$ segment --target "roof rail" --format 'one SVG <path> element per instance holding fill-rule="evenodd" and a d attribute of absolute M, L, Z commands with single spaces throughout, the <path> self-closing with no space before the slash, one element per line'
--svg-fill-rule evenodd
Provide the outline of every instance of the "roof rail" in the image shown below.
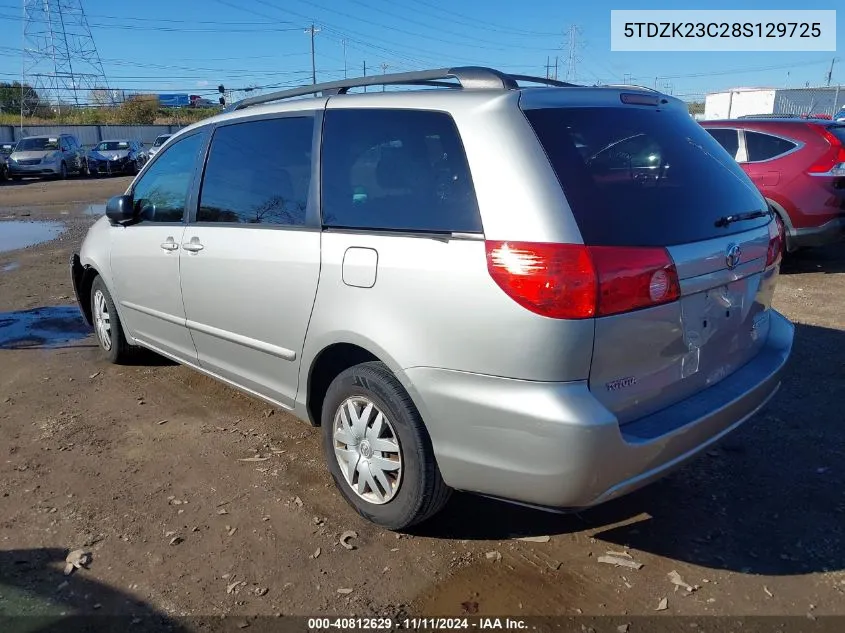
<path fill-rule="evenodd" d="M 251 106 L 311 94 L 329 95 L 334 94 L 344 94 L 351 88 L 379 85 L 422 85 L 470 89 L 514 89 L 518 87 L 516 81 L 502 72 L 488 68 L 470 66 L 368 76 L 310 85 L 251 97 L 232 104 L 225 112 L 230 112 Z M 441 81 L 456 78 L 457 84 Z"/>
<path fill-rule="evenodd" d="M 577 85 L 553 79 L 523 75 L 511 75 L 491 68 L 468 66 L 410 72 L 368 76 L 303 86 L 247 98 L 232 104 L 224 112 L 230 112 L 256 105 L 307 95 L 318 95 L 326 96 L 347 93 L 350 88 L 385 85 L 412 85 L 459 89 L 489 89 L 510 90 L 519 88 L 518 81 L 543 84 L 556 87 L 573 87 Z"/>
<path fill-rule="evenodd" d="M 601 84 L 605 87 L 616 88 L 634 88 L 647 91 L 660 93 L 660 91 L 651 87 L 633 84 L 626 84 Z"/>

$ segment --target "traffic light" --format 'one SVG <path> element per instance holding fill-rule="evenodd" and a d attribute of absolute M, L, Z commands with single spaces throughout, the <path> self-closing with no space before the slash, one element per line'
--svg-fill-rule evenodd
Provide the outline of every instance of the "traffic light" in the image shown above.
<path fill-rule="evenodd" d="M 218 91 L 221 95 L 219 98 L 219 104 L 224 106 L 226 105 L 225 100 L 225 89 L 223 84 L 218 85 Z"/>
<path fill-rule="evenodd" d="M 225 89 L 222 83 L 218 87 L 218 92 L 222 94 L 226 93 L 225 92 Z"/>

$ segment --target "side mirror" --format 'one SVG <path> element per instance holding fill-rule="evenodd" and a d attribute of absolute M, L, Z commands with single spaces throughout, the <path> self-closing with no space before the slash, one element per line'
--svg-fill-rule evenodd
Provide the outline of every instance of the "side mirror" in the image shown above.
<path fill-rule="evenodd" d="M 113 197 L 107 202 L 106 209 L 106 216 L 114 223 L 123 222 L 134 219 L 134 212 L 133 197 L 129 195 L 122 195 Z"/>

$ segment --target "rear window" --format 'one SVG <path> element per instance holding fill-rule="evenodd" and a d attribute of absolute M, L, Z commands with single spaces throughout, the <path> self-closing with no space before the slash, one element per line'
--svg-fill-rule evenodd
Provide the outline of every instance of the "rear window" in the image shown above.
<path fill-rule="evenodd" d="M 331 110 L 326 111 L 323 132 L 322 163 L 322 223 L 328 227 L 420 232 L 480 232 L 482 228 L 476 199 L 465 154 L 455 124 L 449 115 L 441 112 L 381 109 Z"/>
<path fill-rule="evenodd" d="M 827 128 L 827 131 L 834 135 L 844 146 L 845 144 L 845 126 L 831 126 Z M 842 112 L 845 114 L 845 111 Z"/>
<path fill-rule="evenodd" d="M 768 217 L 735 222 L 726 227 L 717 227 L 715 222 L 724 216 L 766 209 L 765 200 L 729 154 L 699 125 L 684 113 L 650 108 L 556 108 L 529 110 L 525 113 L 547 154 L 565 193 L 585 243 L 592 245 L 625 246 L 665 246 L 711 239 L 763 226 L 768 222 Z"/>
<path fill-rule="evenodd" d="M 790 151 L 797 147 L 796 143 L 790 141 L 779 137 L 768 134 L 746 130 L 745 137 L 748 161 L 753 162 L 773 159 Z"/>

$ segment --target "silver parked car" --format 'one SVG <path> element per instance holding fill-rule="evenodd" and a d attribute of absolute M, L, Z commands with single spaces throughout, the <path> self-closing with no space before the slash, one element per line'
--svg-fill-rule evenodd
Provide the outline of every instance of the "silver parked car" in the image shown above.
<path fill-rule="evenodd" d="M 79 303 L 107 358 L 117 363 L 141 345 L 322 426 L 327 465 L 343 496 L 364 517 L 395 530 L 427 519 L 443 506 L 452 488 L 546 508 L 577 508 L 595 505 L 639 488 L 677 467 L 740 425 L 775 395 L 792 346 L 793 326 L 771 307 L 783 242 L 762 196 L 726 152 L 689 117 L 685 103 L 654 91 L 630 87 L 582 87 L 479 68 L 457 68 L 332 82 L 248 99 L 175 135 L 90 230 L 70 269 Z M 346 94 L 350 88 L 383 82 L 441 88 Z"/>
<path fill-rule="evenodd" d="M 23 177 L 54 177 L 65 178 L 71 173 L 88 175 L 88 164 L 85 152 L 74 135 L 62 134 L 54 136 L 33 136 L 19 140 L 14 150 L 8 158 L 9 175 L 15 180 L 19 180 Z"/>

